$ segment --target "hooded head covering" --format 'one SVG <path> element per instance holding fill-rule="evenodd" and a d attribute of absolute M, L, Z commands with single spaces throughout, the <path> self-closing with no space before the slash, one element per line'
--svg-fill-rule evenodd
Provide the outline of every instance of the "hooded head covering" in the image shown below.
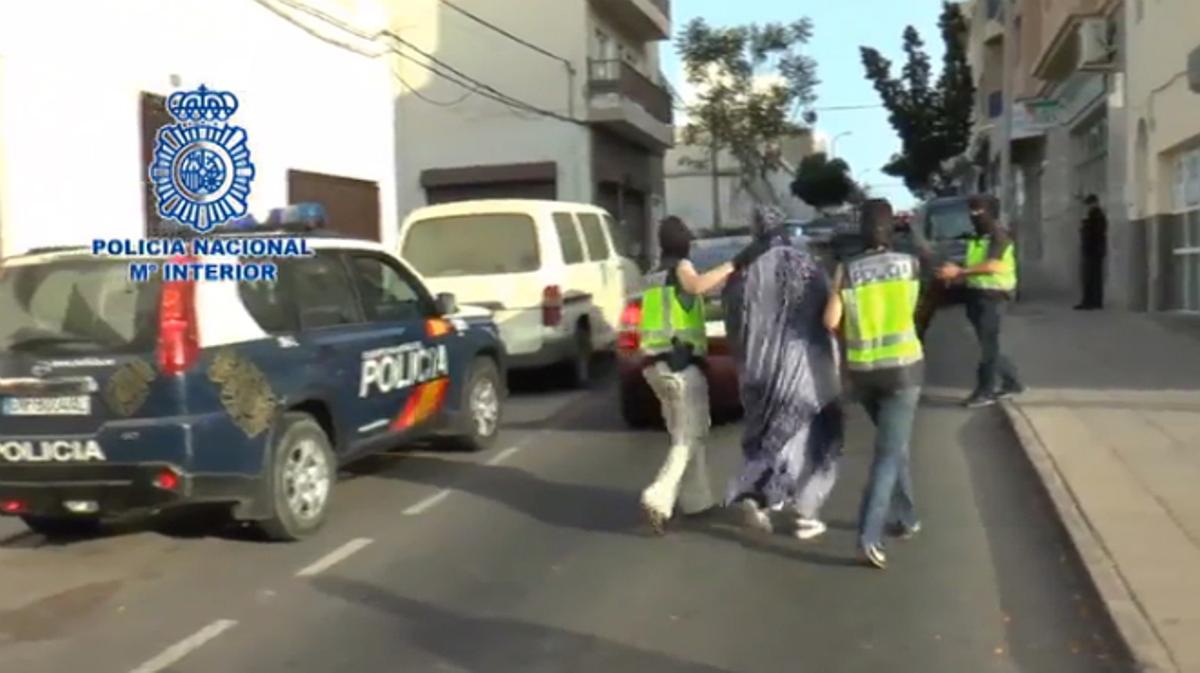
<path fill-rule="evenodd" d="M 752 232 L 755 237 L 763 237 L 768 235 L 783 225 L 786 219 L 786 215 L 779 207 L 771 205 L 759 205 L 754 208 L 752 227 Z"/>

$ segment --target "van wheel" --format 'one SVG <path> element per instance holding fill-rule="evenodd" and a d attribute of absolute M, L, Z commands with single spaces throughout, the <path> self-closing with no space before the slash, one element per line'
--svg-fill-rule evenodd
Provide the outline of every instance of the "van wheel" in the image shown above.
<path fill-rule="evenodd" d="M 461 406 L 465 420 L 459 435 L 450 439 L 451 443 L 457 448 L 471 452 L 484 450 L 492 446 L 497 438 L 502 417 L 503 391 L 500 373 L 494 360 L 486 357 L 478 357 L 473 364 L 463 394 Z"/>
<path fill-rule="evenodd" d="M 21 517 L 25 524 L 34 532 L 49 538 L 80 537 L 92 536 L 100 532 L 101 522 L 97 517 L 78 516 L 80 517 L 26 515 Z"/>
<path fill-rule="evenodd" d="M 327 517 L 331 495 L 336 473 L 336 460 L 328 437 L 320 426 L 311 416 L 301 413 L 285 413 L 281 419 L 277 436 L 271 452 L 269 499 L 272 516 L 257 523 L 268 538 L 280 541 L 294 541 L 308 536 L 320 528 Z"/>
<path fill-rule="evenodd" d="M 569 363 L 568 375 L 570 387 L 579 388 L 586 388 L 592 381 L 592 360 L 594 356 L 592 345 L 591 331 L 586 324 L 580 324 L 576 329 L 574 340 L 574 348 L 572 358 Z"/>

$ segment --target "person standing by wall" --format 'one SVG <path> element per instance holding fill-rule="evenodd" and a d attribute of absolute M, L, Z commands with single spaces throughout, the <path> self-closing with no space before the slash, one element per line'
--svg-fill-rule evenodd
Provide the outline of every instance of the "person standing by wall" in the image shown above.
<path fill-rule="evenodd" d="M 1087 210 L 1080 229 L 1081 253 L 1082 299 L 1076 310 L 1097 310 L 1103 308 L 1104 280 L 1104 269 L 1107 250 L 1107 234 L 1108 224 L 1106 216 L 1100 206 L 1097 196 L 1093 194 L 1085 198 L 1084 203 Z"/>
<path fill-rule="evenodd" d="M 866 251 L 839 265 L 824 315 L 824 325 L 832 332 L 841 327 L 846 349 L 846 366 L 857 397 L 876 427 L 875 456 L 861 503 L 859 521 L 859 550 L 866 562 L 880 569 L 886 568 L 887 560 L 882 541 L 885 525 L 890 524 L 897 535 L 908 538 L 920 531 L 914 500 L 909 456 L 911 436 L 923 378 L 923 348 L 917 333 L 915 318 L 920 287 L 919 262 L 916 257 L 892 249 L 892 207 L 886 199 L 870 199 L 863 204 L 860 223 Z"/>
<path fill-rule="evenodd" d="M 981 357 L 977 370 L 977 386 L 964 403 L 967 407 L 980 407 L 995 404 L 998 399 L 1021 393 L 1024 389 L 1015 366 L 1002 352 L 1000 342 L 1003 315 L 1017 288 L 1016 255 L 1011 235 L 997 222 L 998 204 L 995 197 L 971 196 L 968 202 L 970 216 L 976 235 L 968 243 L 965 265 L 945 264 L 937 275 L 944 280 L 966 279 L 966 312 L 979 340 Z"/>

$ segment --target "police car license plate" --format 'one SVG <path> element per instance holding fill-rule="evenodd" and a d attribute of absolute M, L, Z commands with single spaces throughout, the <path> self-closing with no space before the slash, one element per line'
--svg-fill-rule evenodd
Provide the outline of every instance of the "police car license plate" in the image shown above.
<path fill-rule="evenodd" d="M 4 414 L 10 416 L 54 416 L 91 415 L 91 397 L 85 396 L 32 397 L 8 398 L 4 400 Z"/>

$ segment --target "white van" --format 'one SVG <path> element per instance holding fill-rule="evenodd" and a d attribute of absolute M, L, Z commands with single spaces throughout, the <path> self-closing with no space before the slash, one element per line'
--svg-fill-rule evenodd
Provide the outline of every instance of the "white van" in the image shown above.
<path fill-rule="evenodd" d="M 560 364 L 569 365 L 573 383 L 582 386 L 589 382 L 591 357 L 595 351 L 613 349 L 626 299 L 641 290 L 641 274 L 608 211 L 589 204 L 538 200 L 474 200 L 424 207 L 412 211 L 401 226 L 399 252 L 420 273 L 434 293 L 452 292 L 461 304 L 472 304 L 492 309 L 512 368 L 529 368 Z"/>

